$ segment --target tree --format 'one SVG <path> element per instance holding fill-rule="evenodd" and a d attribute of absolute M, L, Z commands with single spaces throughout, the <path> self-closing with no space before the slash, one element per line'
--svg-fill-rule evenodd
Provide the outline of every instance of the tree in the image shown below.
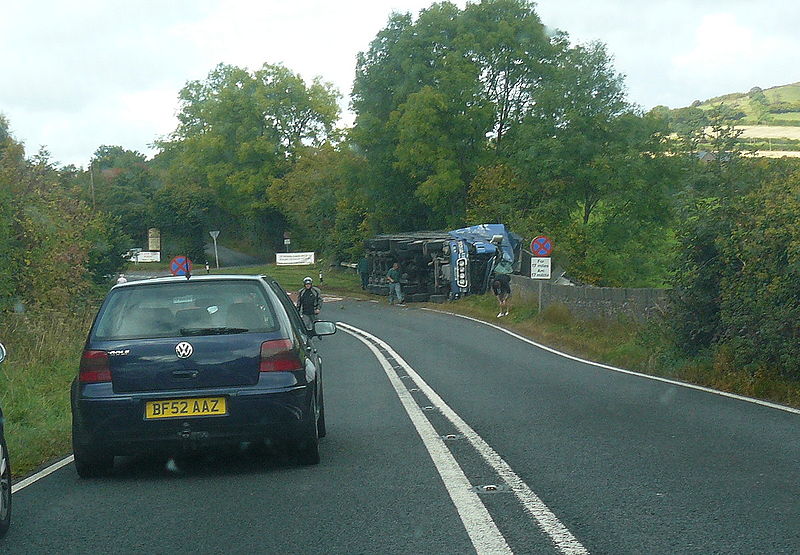
<path fill-rule="evenodd" d="M 352 260 L 360 253 L 363 241 L 368 233 L 367 223 L 368 203 L 362 192 L 361 184 L 365 174 L 363 158 L 345 146 L 339 148 L 326 144 L 318 148 L 307 150 L 292 170 L 284 177 L 273 180 L 269 188 L 269 194 L 275 201 L 279 210 L 286 215 L 293 234 L 294 242 L 305 248 L 331 253 L 344 259 Z"/>
<path fill-rule="evenodd" d="M 531 3 L 521 0 L 494 0 L 469 5 L 462 11 L 450 3 L 435 4 L 420 13 L 415 22 L 409 14 L 394 14 L 386 28 L 379 33 L 368 51 L 359 55 L 352 103 L 357 113 L 353 139 L 374 169 L 368 186 L 378 212 L 376 218 L 388 229 L 415 227 L 441 227 L 460 224 L 465 217 L 467 188 L 481 166 L 494 164 L 509 131 L 523 116 L 543 78 L 541 60 L 550 47 Z M 385 199 L 404 199 L 393 203 Z"/>
<path fill-rule="evenodd" d="M 167 183 L 183 185 L 194 190 L 207 190 L 206 198 L 216 206 L 206 216 L 208 224 L 229 234 L 247 237 L 256 245 L 274 248 L 282 238 L 284 219 L 267 196 L 267 183 L 289 172 L 306 145 L 321 144 L 335 135 L 334 125 L 338 117 L 337 93 L 331 86 L 316 78 L 308 87 L 300 76 L 279 65 L 266 65 L 252 74 L 244 69 L 221 64 L 210 73 L 205 81 L 190 81 L 180 92 L 181 107 L 178 116 L 180 124 L 169 140 L 159 143 L 162 150 L 155 162 Z"/>
<path fill-rule="evenodd" d="M 119 146 L 111 146 L 103 145 L 96 150 L 85 173 L 75 173 L 71 181 L 77 185 L 81 199 L 88 204 L 111 215 L 117 223 L 118 233 L 124 234 L 128 240 L 124 250 L 141 243 L 146 240 L 148 228 L 154 225 L 153 213 L 154 209 L 153 199 L 155 191 L 160 187 L 157 177 L 147 163 L 145 156 L 138 152 L 125 149 Z"/>
<path fill-rule="evenodd" d="M 122 262 L 121 258 L 107 258 L 103 249 L 113 244 L 116 236 L 111 219 L 104 213 L 92 210 L 87 204 L 75 197 L 65 184 L 76 175 L 70 170 L 64 176 L 50 161 L 47 151 L 42 149 L 29 159 L 25 158 L 22 145 L 14 141 L 8 130 L 7 121 L 1 120 L 0 127 L 3 138 L 0 142 L 0 216 L 5 225 L 0 226 L 0 252 L 3 262 L 0 272 L 0 309 L 18 305 L 30 308 L 43 307 L 56 310 L 69 310 L 83 302 L 92 290 L 92 281 L 102 282 L 104 273 L 116 270 Z"/>
<path fill-rule="evenodd" d="M 538 232 L 546 230 L 561 238 L 559 251 L 573 276 L 590 283 L 608 285 L 661 283 L 664 271 L 647 262 L 660 255 L 665 226 L 669 223 L 669 163 L 666 159 L 666 123 L 656 115 L 643 116 L 625 101 L 622 77 L 613 71 L 611 60 L 601 43 L 571 47 L 563 35 L 556 38 L 557 54 L 551 62 L 551 79 L 540 86 L 536 103 L 531 106 L 524 121 L 507 137 L 506 150 L 512 153 L 511 164 L 531 190 L 520 199 L 533 199 Z M 646 253 L 651 257 L 636 256 L 627 265 L 623 260 L 632 253 Z"/>

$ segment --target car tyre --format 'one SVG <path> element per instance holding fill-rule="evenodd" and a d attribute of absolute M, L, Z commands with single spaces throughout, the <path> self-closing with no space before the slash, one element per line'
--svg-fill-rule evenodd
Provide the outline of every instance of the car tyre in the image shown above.
<path fill-rule="evenodd" d="M 295 458 L 298 463 L 305 466 L 318 464 L 320 462 L 319 443 L 319 434 L 318 432 L 319 418 L 314 419 L 313 413 L 305 425 L 304 430 L 301 436 L 295 444 L 294 449 Z"/>
<path fill-rule="evenodd" d="M 11 469 L 9 456 L 7 446 L 5 440 L 0 435 L 0 538 L 6 535 L 10 526 L 12 494 L 11 489 Z"/>
<path fill-rule="evenodd" d="M 80 478 L 87 479 L 99 477 L 105 475 L 110 472 L 113 468 L 114 459 L 113 455 L 102 455 L 88 452 L 81 449 L 74 449 L 74 463 L 78 474 Z"/>

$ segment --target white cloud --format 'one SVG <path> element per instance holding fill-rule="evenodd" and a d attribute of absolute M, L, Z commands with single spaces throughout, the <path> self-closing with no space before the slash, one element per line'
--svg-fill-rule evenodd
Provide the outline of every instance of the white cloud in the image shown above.
<path fill-rule="evenodd" d="M 752 29 L 740 25 L 733 14 L 727 13 L 706 14 L 696 29 L 693 46 L 690 51 L 674 56 L 671 63 L 678 69 L 691 71 L 701 66 L 704 71 L 729 71 L 733 65 L 752 62 L 761 54 L 756 51 L 765 49 L 767 40 L 757 43 Z"/>
<path fill-rule="evenodd" d="M 14 136 L 26 143 L 29 155 L 45 144 L 58 162 L 85 165 L 98 145 L 111 144 L 151 154 L 147 145 L 174 129 L 178 92 L 187 81 L 202 79 L 220 62 L 256 69 L 264 63 L 281 63 L 309 80 L 318 75 L 334 84 L 343 95 L 342 107 L 346 109 L 358 51 L 364 51 L 393 11 L 418 13 L 434 0 L 336 0 L 170 0 L 138 0 L 130 3 L 119 0 L 34 0 L 4 4 L 0 29 L 0 112 L 9 118 Z M 618 72 L 626 74 L 631 100 L 648 108 L 657 104 L 678 105 L 758 85 L 764 88 L 799 80 L 800 72 L 795 62 L 800 42 L 795 26 L 800 17 L 800 4 L 793 0 L 774 0 L 767 4 L 742 0 L 667 0 L 646 3 L 635 0 L 537 0 L 536 9 L 545 24 L 568 31 L 573 38 L 583 42 L 596 39 L 606 42 Z M 352 114 L 343 113 L 343 122 L 352 123 Z M 455 2 L 463 8 L 465 0 Z"/>

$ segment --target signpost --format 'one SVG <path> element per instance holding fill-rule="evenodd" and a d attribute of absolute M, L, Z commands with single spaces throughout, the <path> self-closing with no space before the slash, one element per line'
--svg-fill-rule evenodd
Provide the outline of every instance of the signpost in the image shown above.
<path fill-rule="evenodd" d="M 216 268 L 219 269 L 219 263 L 217 247 L 217 238 L 220 232 L 219 230 L 216 230 L 212 231 L 208 231 L 211 236 L 214 242 L 214 248 L 216 263 Z"/>
<path fill-rule="evenodd" d="M 553 249 L 553 243 L 547 236 L 541 235 L 534 238 L 531 242 L 531 279 L 539 280 L 538 295 L 538 311 L 541 312 L 542 300 L 542 280 L 549 280 L 551 277 L 551 260 L 550 255 Z"/>
<path fill-rule="evenodd" d="M 173 257 L 170 263 L 170 271 L 173 276 L 188 276 L 191 274 L 192 266 L 192 261 L 188 257 L 181 255 Z"/>

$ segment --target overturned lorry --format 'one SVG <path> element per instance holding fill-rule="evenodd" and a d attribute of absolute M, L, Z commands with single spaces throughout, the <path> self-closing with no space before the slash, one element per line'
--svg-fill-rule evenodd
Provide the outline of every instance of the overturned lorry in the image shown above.
<path fill-rule="evenodd" d="M 521 237 L 508 231 L 504 224 L 483 224 L 446 232 L 424 231 L 379 235 L 365 241 L 365 255 L 369 263 L 370 271 L 367 290 L 374 294 L 388 296 L 386 274 L 394 262 L 399 262 L 402 288 L 407 302 L 442 302 L 470 294 L 481 294 L 487 291 L 492 273 L 507 273 L 520 272 Z"/>

